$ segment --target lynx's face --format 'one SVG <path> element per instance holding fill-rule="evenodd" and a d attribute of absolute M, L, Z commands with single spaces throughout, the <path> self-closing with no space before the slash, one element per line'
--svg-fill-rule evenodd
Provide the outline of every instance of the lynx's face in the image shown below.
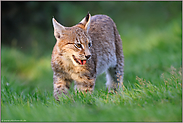
<path fill-rule="evenodd" d="M 57 45 L 59 53 L 62 54 L 66 61 L 67 59 L 68 63 L 70 60 L 76 66 L 78 66 L 85 65 L 87 62 L 91 57 L 90 48 L 92 45 L 92 43 L 89 36 L 88 36 L 87 32 L 79 27 L 71 27 L 74 29 L 70 30 L 71 29 L 65 31 L 62 38 L 59 40 L 57 40 L 58 44 Z"/>
<path fill-rule="evenodd" d="M 76 28 L 76 33 L 75 33 L 76 35 L 74 39 L 75 40 L 73 45 L 74 45 L 72 56 L 72 58 L 71 58 L 73 62 L 76 66 L 79 65 L 85 65 L 87 61 L 88 60 L 89 60 L 91 56 L 90 49 L 91 45 L 92 45 L 91 41 L 89 37 L 85 31 L 79 28 L 77 30 Z"/>
<path fill-rule="evenodd" d="M 76 66 L 81 66 L 86 64 L 87 62 L 91 57 L 90 48 L 92 45 L 91 39 L 90 38 L 87 32 L 88 32 L 90 20 L 90 16 L 89 14 L 87 18 L 87 15 L 80 23 L 75 26 L 71 27 L 65 27 L 60 24 L 53 18 L 54 34 L 57 40 L 56 46 L 57 48 L 58 54 L 62 56 L 63 60 L 64 60 L 69 63 L 70 62 L 74 64 Z"/>

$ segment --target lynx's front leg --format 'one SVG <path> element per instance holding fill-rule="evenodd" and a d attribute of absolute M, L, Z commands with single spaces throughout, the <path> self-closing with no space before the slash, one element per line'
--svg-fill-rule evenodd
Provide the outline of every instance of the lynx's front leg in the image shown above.
<path fill-rule="evenodd" d="M 92 79 L 85 79 L 81 81 L 75 81 L 75 88 L 74 86 L 75 91 L 80 91 L 85 92 L 88 93 L 86 92 L 92 93 L 94 89 L 95 84 L 95 80 L 97 79 L 94 78 Z"/>
<path fill-rule="evenodd" d="M 65 79 L 61 79 L 60 77 L 54 76 L 54 84 L 53 82 L 54 86 L 54 96 L 56 100 L 59 100 L 59 97 L 57 96 L 62 96 L 62 94 L 67 94 L 70 87 L 70 83 L 71 83 L 69 80 Z"/>

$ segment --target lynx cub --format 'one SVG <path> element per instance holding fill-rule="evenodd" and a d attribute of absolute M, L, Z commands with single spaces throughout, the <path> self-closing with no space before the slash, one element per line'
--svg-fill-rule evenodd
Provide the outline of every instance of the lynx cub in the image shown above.
<path fill-rule="evenodd" d="M 106 80 L 107 78 L 106 86 L 109 92 L 116 89 L 121 87 L 123 80 L 123 74 L 124 59 L 122 47 L 122 42 L 120 36 L 118 32 L 115 24 L 111 18 L 105 15 L 98 15 L 92 16 L 88 13 L 86 17 L 82 21 L 76 25 L 72 27 L 65 27 L 60 24 L 53 18 L 54 35 L 57 41 L 53 49 L 52 56 L 51 64 L 53 73 L 54 96 L 58 101 L 58 95 L 67 94 L 71 83 L 74 79 L 75 90 L 83 91 L 91 93 L 94 89 L 96 79 L 97 75 L 102 74 L 100 73 L 106 72 Z"/>

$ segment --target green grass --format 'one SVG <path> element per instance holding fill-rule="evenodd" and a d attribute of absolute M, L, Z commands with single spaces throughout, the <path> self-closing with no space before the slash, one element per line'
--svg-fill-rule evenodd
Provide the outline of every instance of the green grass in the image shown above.
<path fill-rule="evenodd" d="M 182 35 L 181 24 L 182 22 L 180 18 L 175 18 L 161 27 L 150 29 L 145 32 L 137 27 L 126 28 L 125 31 L 130 33 L 123 34 L 122 26 L 124 25 L 119 26 L 119 31 L 123 40 L 123 44 L 125 59 L 125 71 L 123 91 L 116 94 L 108 94 L 105 90 L 105 74 L 100 75 L 97 79 L 94 93 L 92 95 L 88 94 L 76 93 L 71 89 L 69 97 L 62 97 L 60 102 L 55 101 L 53 97 L 52 71 L 50 63 L 51 57 L 51 53 L 40 57 L 24 53 L 14 48 L 2 46 L 1 53 L 1 121 L 13 121 L 17 120 L 24 121 L 46 121 L 102 121 L 132 121 L 144 122 L 153 121 L 164 122 L 168 121 L 181 122 L 182 120 L 182 46 Z"/>
<path fill-rule="evenodd" d="M 56 102 L 53 98 L 52 93 L 48 92 L 43 92 L 37 88 L 33 93 L 14 92 L 12 86 L 6 83 L 7 79 L 5 78 L 2 79 L 1 104 L 2 116 L 2 120 L 14 120 L 39 121 L 160 121 L 181 121 L 182 115 L 182 97 L 182 86 L 181 79 L 182 75 L 181 70 L 176 70 L 172 67 L 170 73 L 166 73 L 170 78 L 166 77 L 162 74 L 163 81 L 161 81 L 161 86 L 156 86 L 152 84 L 152 83 L 137 77 L 136 79 L 141 84 L 135 84 L 135 87 L 133 88 L 129 86 L 128 88 L 124 87 L 122 92 L 115 94 L 109 94 L 105 91 L 99 90 L 95 92 L 91 96 L 90 94 L 74 93 L 71 92 L 70 97 L 61 98 L 61 102 Z"/>

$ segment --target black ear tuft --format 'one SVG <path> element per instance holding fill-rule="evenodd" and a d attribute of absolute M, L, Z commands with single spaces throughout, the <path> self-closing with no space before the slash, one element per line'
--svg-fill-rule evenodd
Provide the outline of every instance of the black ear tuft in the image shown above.
<path fill-rule="evenodd" d="M 89 12 L 88 13 L 84 18 L 83 18 L 79 24 L 81 24 L 85 30 L 86 29 L 88 31 L 90 27 L 90 20 L 91 16 Z"/>
<path fill-rule="evenodd" d="M 88 22 L 89 18 L 89 11 L 88 14 L 86 16 L 86 22 Z"/>

